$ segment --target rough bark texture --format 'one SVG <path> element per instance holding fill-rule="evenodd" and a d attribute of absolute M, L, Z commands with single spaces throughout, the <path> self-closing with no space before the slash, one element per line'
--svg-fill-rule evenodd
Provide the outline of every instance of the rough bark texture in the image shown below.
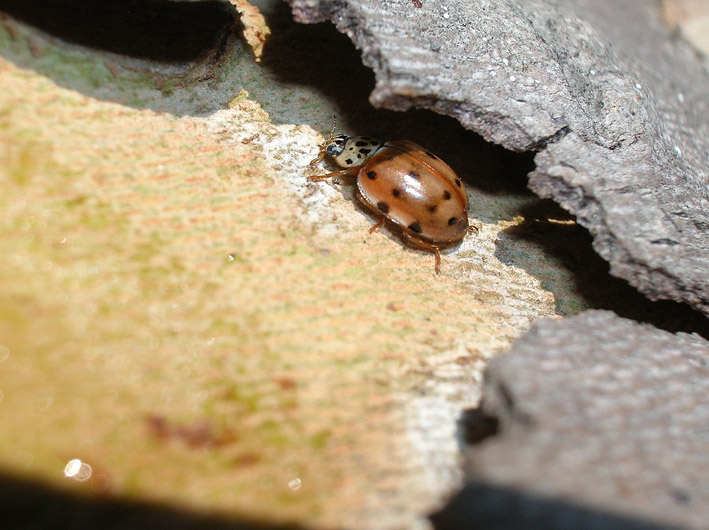
<path fill-rule="evenodd" d="M 290 0 L 295 18 L 301 22 L 331 21 L 361 49 L 364 63 L 374 69 L 377 82 L 369 100 L 376 106 L 397 110 L 420 106 L 457 118 L 463 126 L 511 150 L 538 150 L 536 171 L 530 174 L 530 187 L 542 197 L 551 197 L 574 215 L 593 234 L 595 250 L 611 264 L 611 273 L 628 281 L 651 299 L 680 300 L 709 315 L 709 196 L 706 171 L 709 148 L 709 82 L 699 60 L 684 43 L 672 40 L 651 3 L 638 0 L 626 2 L 576 0 L 559 5 L 552 1 L 507 2 L 450 0 L 424 3 L 419 9 L 410 1 L 382 2 L 375 0 Z"/>
<path fill-rule="evenodd" d="M 436 518 L 438 528 L 462 528 L 454 522 L 477 528 L 634 528 L 670 525 L 685 528 L 705 528 L 709 515 L 709 484 L 706 471 L 709 467 L 709 343 L 697 336 L 679 333 L 675 335 L 624 319 L 604 311 L 593 311 L 561 322 L 541 321 L 510 350 L 488 364 L 481 416 L 499 420 L 498 435 L 469 450 L 466 469 L 471 484 Z"/>

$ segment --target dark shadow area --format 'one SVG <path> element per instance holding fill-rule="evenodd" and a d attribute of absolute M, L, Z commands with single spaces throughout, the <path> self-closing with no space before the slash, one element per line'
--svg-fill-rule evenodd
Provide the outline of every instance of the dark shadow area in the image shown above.
<path fill-rule="evenodd" d="M 163 62 L 188 62 L 200 59 L 219 45 L 225 33 L 236 22 L 236 15 L 232 5 L 220 0 L 195 2 L 160 0 L 122 0 L 117 2 L 110 0 L 0 0 L 0 10 L 55 37 L 71 43 L 126 56 Z"/>
<path fill-rule="evenodd" d="M 353 135 L 368 135 L 390 140 L 407 139 L 419 143 L 442 157 L 468 184 L 490 193 L 532 195 L 526 186 L 528 173 L 534 169 L 533 153 L 515 153 L 485 141 L 475 133 L 464 129 L 455 119 L 425 110 L 414 109 L 404 112 L 377 110 L 367 100 L 375 82 L 373 71 L 362 64 L 360 54 L 351 41 L 331 24 L 302 25 L 294 22 L 287 3 L 275 0 L 264 4 L 263 13 L 272 32 L 264 47 L 262 62 L 254 63 L 251 51 L 243 44 L 225 52 L 244 56 L 225 84 L 213 87 L 217 98 L 224 91 L 224 106 L 243 87 L 264 107 L 275 123 L 305 123 L 327 134 L 331 126 L 331 112 L 313 112 L 312 107 L 324 98 L 334 103 L 339 121 L 338 131 Z M 154 62 L 157 68 L 160 63 L 192 63 L 224 47 L 227 35 L 236 34 L 240 42 L 243 28 L 234 7 L 225 0 L 212 0 L 196 2 L 168 0 L 126 0 L 121 2 L 72 0 L 0 0 L 0 10 L 61 40 L 99 50 Z M 96 84 L 103 89 L 98 97 L 108 97 L 121 104 L 135 106 L 138 99 L 118 88 L 120 81 L 107 76 L 83 84 L 74 78 L 66 78 L 61 68 L 54 71 L 43 65 L 42 73 L 61 85 L 96 98 Z M 185 113 L 185 107 L 167 100 L 146 103 L 147 107 L 162 112 Z M 310 101 L 299 100 L 284 104 L 299 87 L 306 87 L 318 94 Z M 202 83 L 209 73 L 193 79 L 185 77 L 180 86 Z M 23 61 L 22 67 L 33 68 L 32 61 Z M 108 90 L 115 82 L 116 90 Z M 202 108 L 194 113 L 203 114 Z"/>
<path fill-rule="evenodd" d="M 462 127 L 455 119 L 426 110 L 414 109 L 404 112 L 375 109 L 367 99 L 375 84 L 374 72 L 362 64 L 361 55 L 347 36 L 341 33 L 330 23 L 303 25 L 294 22 L 287 4 L 281 2 L 265 16 L 273 33 L 265 45 L 262 63 L 281 83 L 297 86 L 314 86 L 326 98 L 335 101 L 339 110 L 337 132 L 353 135 L 366 135 L 389 140 L 406 139 L 421 144 L 441 157 L 469 184 L 489 192 L 531 194 L 526 188 L 527 173 L 534 169 L 533 153 L 515 153 L 487 142 L 477 134 Z M 332 116 L 324 113 L 317 116 L 303 116 L 301 121 L 319 129 L 326 137 L 329 132 Z M 264 107 L 278 119 L 278 111 Z"/>
<path fill-rule="evenodd" d="M 488 438 L 497 434 L 499 430 L 499 420 L 494 416 L 485 413 L 481 407 L 465 410 L 464 409 L 458 422 L 457 429 L 460 434 L 460 439 L 468 445 L 472 445 L 477 444 Z"/>
<path fill-rule="evenodd" d="M 551 200 L 543 200 L 521 211 L 525 222 L 502 232 L 508 236 L 507 242 L 501 239 L 496 249 L 496 256 L 507 263 L 520 267 L 541 280 L 547 289 L 556 295 L 569 288 L 562 279 L 544 276 L 543 270 L 535 260 L 515 259 L 514 254 L 505 248 L 519 241 L 537 244 L 544 252 L 560 261 L 563 266 L 573 273 L 574 283 L 571 287 L 594 309 L 608 309 L 625 318 L 648 323 L 670 332 L 694 332 L 709 340 L 709 321 L 703 315 L 684 304 L 671 301 L 651 301 L 623 280 L 610 276 L 608 263 L 593 250 L 591 236 L 586 229 L 575 223 L 573 217 Z M 559 308 L 562 314 L 568 313 L 563 308 Z"/>
<path fill-rule="evenodd" d="M 51 486 L 41 482 L 0 472 L 0 527 L 15 530 L 146 530 L 298 530 L 304 527 L 294 524 L 275 524 L 246 517 L 233 517 L 201 513 L 168 505 L 99 496 L 86 497 Z"/>
<path fill-rule="evenodd" d="M 480 482 L 468 482 L 462 490 L 450 500 L 444 508 L 429 517 L 436 530 L 586 530 L 682 530 L 682 526 L 670 526 L 622 515 L 602 511 L 571 503 L 562 499 L 544 498 L 532 493 Z"/>
<path fill-rule="evenodd" d="M 265 44 L 261 63 L 256 63 L 241 34 L 243 27 L 233 6 L 226 0 L 212 0 L 196 2 L 169 0 L 126 0 L 121 2 L 72 0 L 0 0 L 0 10 L 61 40 L 91 48 L 155 62 L 156 71 L 150 73 L 158 79 L 159 63 L 193 62 L 222 47 L 227 36 L 233 34 L 237 37 L 237 47 L 224 52 L 240 56 L 238 65 L 232 65 L 228 79 L 221 85 L 210 85 L 218 99 L 223 91 L 224 107 L 242 87 L 269 113 L 273 122 L 307 124 L 327 134 L 332 122 L 331 111 L 312 110 L 324 98 L 335 105 L 339 123 L 338 131 L 353 135 L 364 134 L 390 140 L 407 139 L 419 143 L 442 157 L 469 184 L 491 193 L 513 193 L 531 195 L 526 186 L 528 172 L 534 169 L 533 153 L 514 153 L 485 141 L 477 134 L 464 129 L 455 119 L 424 110 L 398 112 L 374 109 L 367 99 L 375 83 L 373 71 L 362 64 L 360 54 L 348 37 L 342 34 L 330 23 L 307 25 L 295 23 L 288 4 L 278 0 L 257 2 L 272 33 Z M 136 106 L 137 97 L 122 92 L 119 81 L 109 77 L 83 84 L 65 76 L 61 68 L 54 71 L 44 66 L 41 72 L 59 84 L 93 97 L 108 97 L 123 105 Z M 147 107 L 180 115 L 186 111 L 184 106 L 166 101 L 145 103 Z M 210 76 L 208 72 L 198 77 L 181 79 L 182 87 L 201 83 Z M 315 97 L 298 94 L 299 87 L 307 87 Z M 33 61 L 24 60 L 21 67 L 34 69 Z M 94 89 L 97 82 L 103 89 L 98 96 Z M 115 82 L 116 90 L 107 92 L 111 87 Z M 205 114 L 203 108 L 195 114 Z"/>

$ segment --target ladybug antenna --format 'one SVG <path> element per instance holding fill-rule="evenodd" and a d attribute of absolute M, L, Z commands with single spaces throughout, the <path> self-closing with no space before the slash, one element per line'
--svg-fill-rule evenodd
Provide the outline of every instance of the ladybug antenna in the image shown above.
<path fill-rule="evenodd" d="M 333 122 L 332 129 L 331 129 L 328 141 L 329 144 L 333 139 L 337 121 L 336 114 L 333 114 Z"/>
<path fill-rule="evenodd" d="M 337 119 L 335 114 L 333 114 L 333 124 L 328 139 L 320 146 L 320 150 L 317 157 L 310 162 L 310 166 L 313 166 L 320 162 L 325 156 L 327 146 L 332 142 L 334 138 L 334 134 L 336 126 Z"/>

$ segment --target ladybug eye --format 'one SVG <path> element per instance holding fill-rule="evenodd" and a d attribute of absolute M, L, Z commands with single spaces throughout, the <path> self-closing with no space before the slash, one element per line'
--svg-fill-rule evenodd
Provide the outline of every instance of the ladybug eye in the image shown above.
<path fill-rule="evenodd" d="M 326 148 L 326 152 L 328 156 L 335 157 L 342 153 L 344 146 L 340 144 L 334 143 L 330 143 Z"/>

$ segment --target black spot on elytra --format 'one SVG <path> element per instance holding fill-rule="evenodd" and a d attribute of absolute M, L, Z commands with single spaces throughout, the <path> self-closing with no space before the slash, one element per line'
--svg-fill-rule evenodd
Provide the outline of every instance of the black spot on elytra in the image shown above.
<path fill-rule="evenodd" d="M 387 157 L 388 162 L 389 161 L 393 161 L 394 159 L 394 155 L 391 155 Z"/>
<path fill-rule="evenodd" d="M 345 161 L 346 165 L 352 165 L 353 161 L 350 159 L 348 159 Z"/>
<path fill-rule="evenodd" d="M 435 160 L 436 159 L 438 159 L 438 157 L 434 154 L 427 150 L 425 153 L 426 153 L 426 155 Z"/>
<path fill-rule="evenodd" d="M 452 196 L 451 197 L 451 193 L 447 190 L 443 193 L 444 200 L 450 200 Z"/>
<path fill-rule="evenodd" d="M 360 149 L 360 153 L 364 155 L 366 155 L 370 153 L 371 151 L 371 149 Z"/>
<path fill-rule="evenodd" d="M 411 171 L 408 175 L 409 177 L 415 180 L 419 180 L 420 179 L 420 175 L 416 172 L 415 171 Z"/>
<path fill-rule="evenodd" d="M 373 180 L 377 178 L 377 176 L 376 172 L 372 171 L 368 171 L 366 174 L 369 179 L 372 180 Z"/>
<path fill-rule="evenodd" d="M 389 206 L 387 203 L 383 202 L 378 202 L 377 205 L 378 209 L 384 213 L 386 213 L 385 214 L 389 212 Z"/>
<path fill-rule="evenodd" d="M 457 218 L 455 217 L 451 217 L 448 221 L 448 225 L 451 226 L 457 223 Z"/>
<path fill-rule="evenodd" d="M 421 227 L 418 221 L 416 221 L 408 226 L 408 228 L 412 231 L 416 233 L 421 233 L 422 231 Z"/>
<path fill-rule="evenodd" d="M 362 154 L 360 153 L 358 153 L 357 156 L 358 159 L 361 159 L 362 158 Z"/>
<path fill-rule="evenodd" d="M 455 181 L 456 185 L 460 188 L 462 185 L 461 181 L 459 180 L 461 179 L 456 179 Z"/>
<path fill-rule="evenodd" d="M 355 144 L 355 146 L 360 147 L 366 146 L 368 143 L 369 142 L 359 140 Z"/>
<path fill-rule="evenodd" d="M 432 213 L 434 213 L 436 211 L 437 207 L 437 205 L 432 205 L 428 207 L 428 211 Z"/>
<path fill-rule="evenodd" d="M 399 197 L 401 192 L 400 191 L 399 189 L 395 188 L 392 191 L 393 196 L 395 197 Z"/>

